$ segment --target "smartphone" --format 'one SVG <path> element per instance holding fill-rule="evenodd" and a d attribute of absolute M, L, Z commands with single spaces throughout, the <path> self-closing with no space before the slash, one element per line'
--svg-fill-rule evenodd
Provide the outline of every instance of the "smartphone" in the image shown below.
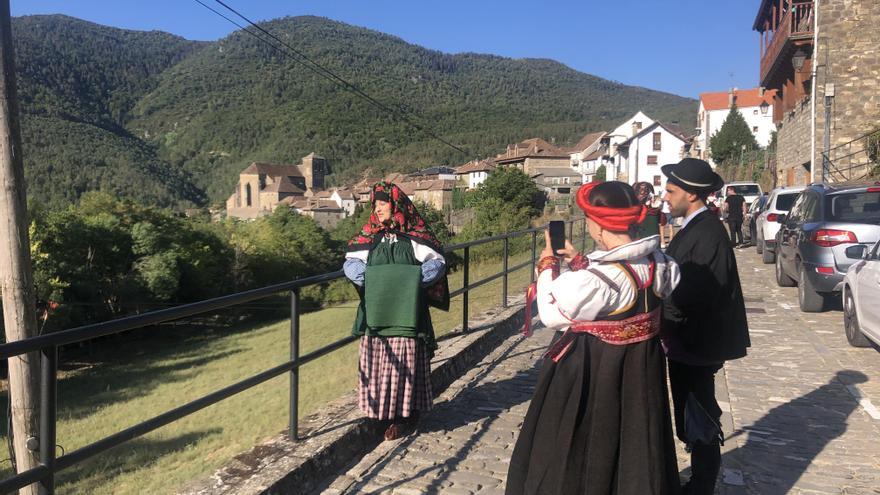
<path fill-rule="evenodd" d="M 565 223 L 562 221 L 551 221 L 549 224 L 549 229 L 552 251 L 553 249 L 554 254 L 558 254 L 558 251 L 565 248 Z"/>

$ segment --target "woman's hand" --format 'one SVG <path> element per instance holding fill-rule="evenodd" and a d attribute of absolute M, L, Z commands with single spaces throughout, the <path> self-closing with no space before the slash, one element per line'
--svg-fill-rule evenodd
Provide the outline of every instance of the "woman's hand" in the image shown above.
<path fill-rule="evenodd" d="M 570 242 L 567 238 L 565 241 L 565 248 L 557 251 L 559 256 L 560 254 L 566 262 L 571 262 L 572 259 L 576 257 L 579 253 Z"/>
<path fill-rule="evenodd" d="M 539 259 L 551 256 L 563 257 L 569 263 L 573 258 L 579 254 L 579 253 L 570 242 L 569 240 L 565 239 L 565 247 L 554 253 L 552 249 L 549 230 L 545 230 L 545 246 L 540 255 Z"/>

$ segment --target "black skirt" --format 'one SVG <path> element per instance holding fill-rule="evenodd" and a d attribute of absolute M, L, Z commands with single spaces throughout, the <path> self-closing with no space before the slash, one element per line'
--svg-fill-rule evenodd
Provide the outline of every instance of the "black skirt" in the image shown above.
<path fill-rule="evenodd" d="M 507 495 L 530 494 L 675 495 L 680 491 L 676 454 L 667 392 L 665 360 L 658 337 L 643 342 L 625 345 L 610 345 L 589 334 L 579 334 L 565 356 L 557 363 L 546 359 L 511 459 L 506 490 Z"/>

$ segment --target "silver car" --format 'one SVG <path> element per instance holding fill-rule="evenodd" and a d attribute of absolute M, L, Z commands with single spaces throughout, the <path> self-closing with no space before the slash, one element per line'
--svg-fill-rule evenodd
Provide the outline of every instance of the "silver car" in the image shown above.
<path fill-rule="evenodd" d="M 859 244 L 869 246 L 880 240 L 880 185 L 859 185 L 813 184 L 803 190 L 787 215 L 778 216 L 781 226 L 777 235 L 776 258 L 776 279 L 780 286 L 798 286 L 799 305 L 802 311 L 809 312 L 823 311 L 827 298 L 840 294 L 847 269 L 858 260 L 848 248 Z"/>
<path fill-rule="evenodd" d="M 858 245 L 848 248 L 848 254 L 862 259 L 849 267 L 845 276 L 842 296 L 843 300 L 845 332 L 848 342 L 855 347 L 865 347 L 870 346 L 872 341 L 880 346 L 880 308 L 878 304 L 880 300 L 880 241 L 872 247 L 867 248 L 863 245 Z"/>

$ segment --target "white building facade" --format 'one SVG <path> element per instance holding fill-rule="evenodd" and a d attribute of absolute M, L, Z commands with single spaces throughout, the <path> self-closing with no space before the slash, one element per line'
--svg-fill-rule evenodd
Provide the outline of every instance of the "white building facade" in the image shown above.
<path fill-rule="evenodd" d="M 694 141 L 698 151 L 698 156 L 715 166 L 711 159 L 711 150 L 709 144 L 712 136 L 720 129 L 730 113 L 730 109 L 734 103 L 749 127 L 759 146 L 764 147 L 768 146 L 772 138 L 772 134 L 776 129 L 773 119 L 773 101 L 777 90 L 764 90 L 760 88 L 741 90 L 735 88 L 727 92 L 706 93 L 700 94 L 700 103 L 698 113 L 697 135 Z"/>
<path fill-rule="evenodd" d="M 688 148 L 688 140 L 676 125 L 654 122 L 626 141 L 619 144 L 614 157 L 618 171 L 617 179 L 632 184 L 636 182 L 647 182 L 653 185 L 656 192 L 665 187 L 666 177 L 661 171 L 661 166 L 678 162 L 686 155 Z"/>

